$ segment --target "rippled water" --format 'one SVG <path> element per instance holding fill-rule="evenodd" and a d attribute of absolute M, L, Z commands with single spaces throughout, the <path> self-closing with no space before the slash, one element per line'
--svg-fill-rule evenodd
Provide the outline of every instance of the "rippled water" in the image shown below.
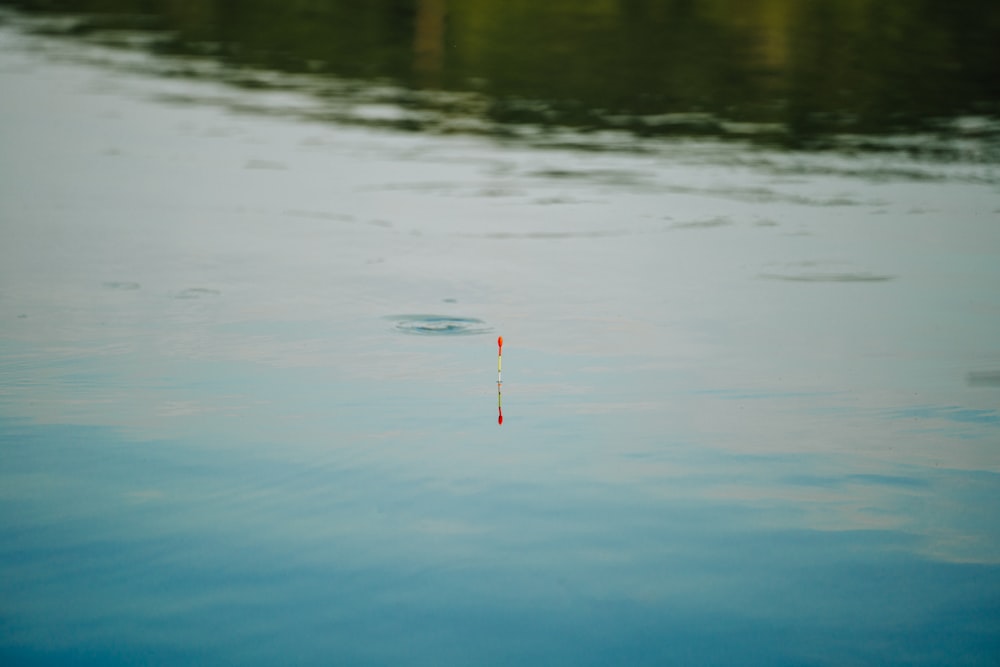
<path fill-rule="evenodd" d="M 660 140 L 550 128 L 531 138 L 387 132 L 384 127 L 323 121 L 310 113 L 315 97 L 171 75 L 156 54 L 32 33 L 12 14 L 0 26 L 0 464 L 0 662 L 7 664 L 529 664 L 990 665 L 1000 656 L 1000 381 L 1000 170 L 987 158 L 932 160 L 925 151 L 795 151 L 705 138 Z M 498 335 L 504 336 L 502 396 L 494 376 Z"/>
<path fill-rule="evenodd" d="M 402 315 L 389 318 L 394 322 L 395 329 L 403 333 L 423 335 L 468 335 L 488 333 L 493 330 L 482 321 L 476 318 L 438 315 Z"/>

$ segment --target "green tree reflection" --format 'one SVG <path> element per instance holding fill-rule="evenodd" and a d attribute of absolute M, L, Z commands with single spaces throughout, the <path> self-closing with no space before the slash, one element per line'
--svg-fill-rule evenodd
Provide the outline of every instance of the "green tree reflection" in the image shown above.
<path fill-rule="evenodd" d="M 700 134 L 723 135 L 744 123 L 772 129 L 770 136 L 793 142 L 812 140 L 833 132 L 880 134 L 940 127 L 940 120 L 972 114 L 996 118 L 1000 113 L 1000 2 L 986 0 L 640 0 L 297 0 L 0 0 L 30 12 L 75 12 L 88 16 L 73 28 L 78 34 L 118 28 L 155 28 L 169 34 L 157 44 L 166 53 L 210 55 L 234 64 L 292 72 L 310 71 L 357 79 L 391 81 L 413 90 L 471 91 L 485 95 L 490 103 L 476 111 L 496 123 L 554 124 L 586 129 L 618 128 L 642 135 Z"/>

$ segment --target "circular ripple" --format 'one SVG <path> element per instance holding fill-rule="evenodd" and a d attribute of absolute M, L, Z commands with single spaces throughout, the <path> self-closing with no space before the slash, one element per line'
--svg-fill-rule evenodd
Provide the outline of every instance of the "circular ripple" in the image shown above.
<path fill-rule="evenodd" d="M 475 318 L 434 315 L 402 315 L 390 318 L 394 323 L 394 328 L 402 333 L 418 335 L 471 335 L 488 333 L 491 329 L 482 320 Z"/>

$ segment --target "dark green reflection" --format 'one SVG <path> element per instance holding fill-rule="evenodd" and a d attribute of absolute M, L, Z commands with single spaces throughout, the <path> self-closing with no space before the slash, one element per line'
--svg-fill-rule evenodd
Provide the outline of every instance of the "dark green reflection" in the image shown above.
<path fill-rule="evenodd" d="M 69 32 L 93 34 L 112 28 L 153 28 L 164 32 L 156 47 L 168 53 L 210 55 L 230 63 L 291 72 L 316 72 L 363 80 L 389 80 L 411 91 L 440 90 L 481 93 L 485 102 L 451 111 L 487 121 L 496 129 L 524 123 L 585 129 L 624 129 L 640 135 L 752 136 L 794 145 L 845 132 L 875 135 L 933 129 L 937 132 L 996 136 L 1000 102 L 1000 3 L 990 0 L 547 0 L 103 0 L 0 0 L 28 11 L 73 11 L 91 16 L 76 23 Z M 412 107 L 442 106 L 440 99 L 418 94 L 395 102 Z M 975 124 L 948 122 L 968 115 L 989 119 Z M 427 129 L 410 120 L 410 129 Z"/>

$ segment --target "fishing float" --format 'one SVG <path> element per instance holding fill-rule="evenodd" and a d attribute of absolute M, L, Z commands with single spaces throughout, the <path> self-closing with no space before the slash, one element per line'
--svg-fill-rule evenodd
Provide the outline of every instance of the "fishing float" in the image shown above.
<path fill-rule="evenodd" d="M 498 378 L 497 382 L 498 394 L 498 424 L 503 425 L 502 404 L 501 386 L 502 384 L 501 372 L 502 354 L 502 348 L 503 338 L 501 335 L 498 339 Z"/>

